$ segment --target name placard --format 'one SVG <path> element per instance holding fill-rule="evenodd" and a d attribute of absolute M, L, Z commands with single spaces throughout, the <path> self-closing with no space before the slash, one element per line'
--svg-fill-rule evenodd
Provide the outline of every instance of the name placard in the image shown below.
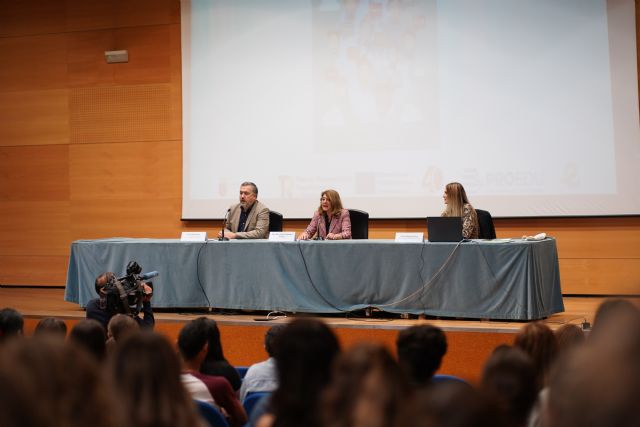
<path fill-rule="evenodd" d="M 207 240 L 207 232 L 182 232 L 181 235 L 181 239 L 179 240 L 186 242 L 206 242 Z"/>
<path fill-rule="evenodd" d="M 422 243 L 424 240 L 424 232 L 397 232 L 395 235 L 395 242 L 402 243 Z"/>
<path fill-rule="evenodd" d="M 295 232 L 271 232 L 270 231 L 268 240 L 270 241 L 283 242 L 295 242 L 296 238 L 296 236 Z"/>

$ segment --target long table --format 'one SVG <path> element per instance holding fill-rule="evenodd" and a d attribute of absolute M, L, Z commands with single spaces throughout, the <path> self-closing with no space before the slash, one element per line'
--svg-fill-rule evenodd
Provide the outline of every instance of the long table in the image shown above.
<path fill-rule="evenodd" d="M 507 242 L 471 241 L 460 243 L 398 243 L 388 240 L 316 241 L 278 242 L 255 240 L 210 241 L 206 243 L 171 240 L 116 238 L 112 239 L 76 241 L 72 243 L 64 300 L 84 305 L 95 296 L 94 281 L 101 272 L 110 271 L 122 276 L 128 262 L 135 259 L 146 271 L 157 270 L 160 274 L 154 281 L 153 306 L 166 308 L 211 307 L 226 309 L 277 310 L 289 312 L 338 313 L 373 307 L 389 312 L 451 317 L 530 320 L 543 318 L 564 310 L 561 292 L 556 240 L 551 237 L 541 241 L 514 240 Z"/>

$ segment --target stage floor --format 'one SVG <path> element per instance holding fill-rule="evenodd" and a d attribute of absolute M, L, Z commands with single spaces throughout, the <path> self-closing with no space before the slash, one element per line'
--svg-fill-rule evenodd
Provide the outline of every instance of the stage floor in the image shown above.
<path fill-rule="evenodd" d="M 362 312 L 339 315 L 323 315 L 317 316 L 332 326 L 340 328 L 395 329 L 402 329 L 415 324 L 427 321 L 449 331 L 471 332 L 516 333 L 525 322 L 501 321 L 476 319 L 472 320 L 466 319 L 416 318 L 406 319 L 373 310 L 369 317 Z M 57 317 L 67 320 L 77 320 L 85 317 L 84 310 L 76 304 L 64 301 L 64 288 L 34 288 L 0 287 L 0 307 L 13 307 L 29 319 L 37 319 L 50 316 Z M 203 315 L 215 319 L 220 325 L 265 326 L 275 323 L 281 323 L 292 317 L 310 315 L 301 313 L 295 314 L 287 313 L 287 318 L 281 318 L 268 322 L 263 321 L 267 316 L 267 312 L 243 312 L 238 310 L 221 313 L 216 311 L 186 309 L 182 310 L 166 310 L 154 311 L 157 323 L 182 323 Z M 565 311 L 541 320 L 554 330 L 566 323 L 573 323 L 579 325 L 585 320 L 592 324 L 595 311 L 604 298 L 600 297 L 564 297 Z"/>

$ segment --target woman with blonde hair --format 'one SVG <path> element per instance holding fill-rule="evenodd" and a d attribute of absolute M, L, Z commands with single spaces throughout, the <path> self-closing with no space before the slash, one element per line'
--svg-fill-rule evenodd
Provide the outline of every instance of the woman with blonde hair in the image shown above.
<path fill-rule="evenodd" d="M 443 196 L 445 208 L 441 216 L 450 217 L 461 217 L 463 222 L 463 237 L 466 239 L 477 239 L 479 236 L 479 225 L 476 211 L 471 204 L 470 204 L 463 186 L 457 182 L 453 182 L 446 185 Z"/>
<path fill-rule="evenodd" d="M 343 208 L 339 193 L 331 188 L 322 192 L 319 206 L 306 230 L 299 236 L 299 240 L 305 240 L 309 239 L 317 233 L 320 239 L 335 240 L 351 239 L 351 224 L 349 211 Z"/>

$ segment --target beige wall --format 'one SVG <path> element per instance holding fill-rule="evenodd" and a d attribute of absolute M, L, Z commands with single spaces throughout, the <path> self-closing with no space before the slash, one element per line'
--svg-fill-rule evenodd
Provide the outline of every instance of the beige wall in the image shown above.
<path fill-rule="evenodd" d="M 127 0 L 7 1 L 0 4 L 0 285 L 64 286 L 70 244 L 73 240 L 120 236 L 137 237 L 177 237 L 182 230 L 205 230 L 215 234 L 220 222 L 181 222 L 181 89 L 179 0 Z M 563 293 L 577 294 L 627 294 L 640 292 L 640 217 L 619 218 L 505 219 L 495 221 L 499 237 L 512 237 L 544 231 L 558 238 Z M 380 220 L 371 222 L 370 238 L 392 238 L 395 232 L 423 229 L 423 220 Z M 129 64 L 105 64 L 104 50 L 129 49 Z M 305 221 L 285 221 L 285 229 L 302 231 Z"/>

